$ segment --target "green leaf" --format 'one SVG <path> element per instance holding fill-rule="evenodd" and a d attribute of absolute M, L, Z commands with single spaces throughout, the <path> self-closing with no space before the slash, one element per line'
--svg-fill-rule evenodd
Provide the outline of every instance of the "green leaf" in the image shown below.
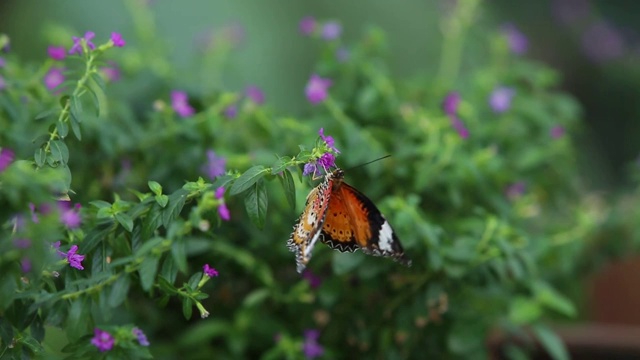
<path fill-rule="evenodd" d="M 364 260 L 364 256 L 360 256 L 360 254 L 344 253 L 336 252 L 333 256 L 333 270 L 336 275 L 341 275 L 350 272 L 358 266 Z"/>
<path fill-rule="evenodd" d="M 95 200 L 88 203 L 93 206 L 94 206 L 99 209 L 106 208 L 111 208 L 111 204 L 105 201 L 101 200 Z"/>
<path fill-rule="evenodd" d="M 43 148 L 37 148 L 34 155 L 34 160 L 37 166 L 39 167 L 43 167 L 45 163 L 46 159 L 46 153 Z"/>
<path fill-rule="evenodd" d="M 265 288 L 261 288 L 252 292 L 245 297 L 243 303 L 243 307 L 252 307 L 258 305 L 263 302 L 268 298 L 270 294 L 269 290 Z"/>
<path fill-rule="evenodd" d="M 533 332 L 542 345 L 547 351 L 552 358 L 556 360 L 569 360 L 569 355 L 565 346 L 565 345 L 556 333 L 555 333 L 547 327 L 542 325 L 533 325 L 531 328 Z"/>
<path fill-rule="evenodd" d="M 286 156 L 279 158 L 273 165 L 271 171 L 271 175 L 275 175 L 283 171 L 288 167 L 290 162 L 292 161 L 291 157 Z"/>
<path fill-rule="evenodd" d="M 162 223 L 162 217 L 163 209 L 156 203 L 154 203 L 146 217 L 143 220 L 141 232 L 140 236 L 142 241 L 146 241 L 147 239 L 151 238 L 154 233 Z"/>
<path fill-rule="evenodd" d="M 189 298 L 185 297 L 181 300 L 183 301 L 182 308 L 184 317 L 188 320 L 191 318 L 192 314 L 193 301 Z"/>
<path fill-rule="evenodd" d="M 100 90 L 104 93 L 106 88 L 104 80 L 100 74 L 94 72 L 94 73 L 91 74 L 91 77 Z"/>
<path fill-rule="evenodd" d="M 63 121 L 58 121 L 56 126 L 58 133 L 59 136 L 63 139 L 68 135 L 69 129 L 67 122 Z"/>
<path fill-rule="evenodd" d="M 81 140 L 80 122 L 76 119 L 73 116 L 70 120 L 71 128 L 73 133 L 76 138 L 76 139 Z"/>
<path fill-rule="evenodd" d="M 113 223 L 114 225 L 113 219 L 109 218 L 100 221 L 84 238 L 82 242 L 80 242 L 79 247 L 78 253 L 86 254 L 87 253 L 92 252 L 95 247 L 101 242 L 106 240 L 106 238 L 113 229 Z"/>
<path fill-rule="evenodd" d="M 59 140 L 55 140 L 50 143 L 51 155 L 55 161 L 60 162 L 63 164 L 67 164 L 69 157 L 69 153 L 68 149 L 66 145 L 63 141 Z"/>
<path fill-rule="evenodd" d="M 152 192 L 157 195 L 161 195 L 162 193 L 162 187 L 158 182 L 154 181 L 148 181 L 148 185 Z"/>
<path fill-rule="evenodd" d="M 165 228 L 168 228 L 169 224 L 178 217 L 181 211 L 184 206 L 188 193 L 185 189 L 180 189 L 175 192 L 169 196 L 169 201 L 168 205 L 164 209 L 162 215 L 162 222 Z"/>
<path fill-rule="evenodd" d="M 158 286 L 159 286 L 161 290 L 170 294 L 176 294 L 178 291 L 173 284 L 163 277 L 159 275 L 158 280 Z"/>
<path fill-rule="evenodd" d="M 282 171 L 282 176 L 277 176 L 282 186 L 287 200 L 292 209 L 295 209 L 296 201 L 296 194 L 294 182 L 293 177 L 290 170 L 286 169 Z"/>
<path fill-rule="evenodd" d="M 174 282 L 177 276 L 178 272 L 179 269 L 177 267 L 173 257 L 171 256 L 167 256 L 169 257 L 165 257 L 165 259 L 162 265 L 159 275 L 169 281 Z"/>
<path fill-rule="evenodd" d="M 55 109 L 51 109 L 43 111 L 39 113 L 35 116 L 34 120 L 39 120 L 44 119 L 58 113 L 59 111 L 58 109 L 54 108 Z"/>
<path fill-rule="evenodd" d="M 121 212 L 115 214 L 115 218 L 128 232 L 132 232 L 133 228 L 133 220 L 128 214 Z"/>
<path fill-rule="evenodd" d="M 83 114 L 82 104 L 78 96 L 74 96 L 70 98 L 70 103 L 71 117 L 73 118 L 79 123 L 81 123 Z"/>
<path fill-rule="evenodd" d="M 509 318 L 514 324 L 519 325 L 524 325 L 529 324 L 539 319 L 542 314 L 542 310 L 539 304 L 535 300 L 521 296 L 516 296 L 512 301 L 509 311 Z"/>
<path fill-rule="evenodd" d="M 259 229 L 263 228 L 265 222 L 268 200 L 265 186 L 263 181 L 256 182 L 253 187 L 247 191 L 245 198 L 245 207 L 250 219 Z"/>
<path fill-rule="evenodd" d="M 165 208 L 169 200 L 169 197 L 166 195 L 156 195 L 155 198 L 156 202 L 163 208 Z"/>
<path fill-rule="evenodd" d="M 97 94 L 92 87 L 88 86 L 85 86 L 85 87 L 92 96 L 92 98 L 93 104 L 96 110 L 96 117 L 99 117 L 100 115 L 100 102 L 99 98 Z"/>
<path fill-rule="evenodd" d="M 171 250 L 171 254 L 174 262 L 177 267 L 181 272 L 186 273 L 187 271 L 187 262 L 186 247 L 186 243 L 184 239 L 177 239 L 172 243 Z"/>
<path fill-rule="evenodd" d="M 129 277 L 125 275 L 121 275 L 121 277 L 112 285 L 110 294 L 109 295 L 108 302 L 109 306 L 114 307 L 114 308 L 120 305 L 127 297 L 130 285 L 130 281 Z"/>
<path fill-rule="evenodd" d="M 153 285 L 156 275 L 159 263 L 159 258 L 150 254 L 149 256 L 144 259 L 138 271 L 140 276 L 140 282 L 142 287 L 145 291 L 149 291 Z"/>
<path fill-rule="evenodd" d="M 571 301 L 547 284 L 542 281 L 539 281 L 533 284 L 533 289 L 536 298 L 541 304 L 566 316 L 575 316 L 576 310 Z"/>
<path fill-rule="evenodd" d="M 235 181 L 230 189 L 230 195 L 236 195 L 248 189 L 254 184 L 261 178 L 267 174 L 263 165 L 259 165 L 253 167 L 249 169 L 239 177 Z"/>

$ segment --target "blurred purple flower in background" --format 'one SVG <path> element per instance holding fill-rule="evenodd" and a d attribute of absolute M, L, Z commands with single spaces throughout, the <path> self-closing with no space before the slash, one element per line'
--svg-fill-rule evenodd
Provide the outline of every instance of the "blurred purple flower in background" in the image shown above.
<path fill-rule="evenodd" d="M 0 91 L 5 89 L 6 87 L 6 82 L 4 78 L 0 75 Z"/>
<path fill-rule="evenodd" d="M 528 48 L 528 40 L 526 36 L 512 23 L 507 23 L 502 26 L 501 29 L 504 35 L 506 36 L 510 49 L 514 54 L 521 55 L 527 52 Z"/>
<path fill-rule="evenodd" d="M 317 24 L 316 19 L 310 16 L 305 16 L 307 17 L 302 18 L 299 24 L 299 28 L 302 34 L 307 35 L 311 35 L 315 30 Z"/>
<path fill-rule="evenodd" d="M 324 355 L 324 348 L 320 345 L 319 345 L 317 341 L 320 335 L 318 330 L 312 329 L 308 329 L 304 331 L 304 335 L 305 339 L 303 345 L 303 350 L 304 354 L 308 359 L 312 359 Z"/>
<path fill-rule="evenodd" d="M 63 72 L 64 69 L 56 67 L 52 67 L 46 75 L 45 73 L 44 79 L 44 83 L 48 90 L 53 90 L 55 89 L 64 82 L 65 78 Z"/>
<path fill-rule="evenodd" d="M 322 78 L 316 74 L 312 74 L 305 88 L 305 94 L 307 98 L 311 103 L 315 105 L 324 101 L 328 95 L 328 90 L 332 83 L 331 79 Z"/>
<path fill-rule="evenodd" d="M 565 132 L 565 130 L 563 126 L 557 125 L 558 126 L 554 126 L 550 131 L 550 136 L 554 139 L 558 139 L 564 136 Z"/>
<path fill-rule="evenodd" d="M 141 346 L 149 346 L 150 344 L 146 336 L 142 330 L 136 327 L 132 329 L 133 336 L 134 335 L 137 339 L 138 341 Z"/>
<path fill-rule="evenodd" d="M 95 49 L 95 45 L 90 41 L 96 36 L 94 32 L 89 31 L 85 33 L 84 37 L 72 37 L 73 41 L 73 44 L 69 51 L 69 54 L 76 54 L 74 53 L 82 54 L 83 50 L 82 45 L 82 40 L 84 39 L 87 44 L 87 47 L 92 50 Z"/>
<path fill-rule="evenodd" d="M 0 172 L 3 172 L 9 165 L 13 160 L 14 158 L 14 151 L 8 148 L 3 148 L 0 152 Z"/>
<path fill-rule="evenodd" d="M 112 32 L 111 35 L 110 39 L 116 47 L 122 47 L 126 45 L 126 41 L 123 39 L 121 34 L 120 33 Z"/>
<path fill-rule="evenodd" d="M 208 150 L 206 153 L 207 158 L 207 162 L 204 167 L 204 171 L 211 181 L 220 176 L 225 173 L 226 159 L 220 156 L 217 156 L 213 150 Z"/>
<path fill-rule="evenodd" d="M 171 92 L 171 101 L 172 107 L 177 114 L 181 117 L 188 117 L 194 114 L 195 111 L 188 102 L 188 97 L 186 92 L 182 91 L 175 90 Z"/>
<path fill-rule="evenodd" d="M 103 77 L 107 80 L 111 82 L 114 82 L 120 80 L 121 76 L 119 68 L 117 64 L 113 61 L 108 61 L 109 66 L 101 67 L 100 70 L 104 76 Z"/>
<path fill-rule="evenodd" d="M 319 287 L 321 285 L 322 281 L 321 277 L 315 274 L 309 269 L 305 269 L 302 275 L 303 278 L 308 281 L 309 284 L 311 288 L 315 289 Z"/>
<path fill-rule="evenodd" d="M 457 115 L 458 107 L 461 100 L 459 93 L 455 92 L 449 92 L 446 96 L 443 102 L 443 109 L 445 113 L 450 119 L 454 128 L 455 128 L 459 135 L 464 139 L 468 138 L 469 134 L 467 129 Z"/>
<path fill-rule="evenodd" d="M 115 340 L 112 335 L 105 331 L 95 328 L 94 331 L 94 336 L 91 340 L 91 344 L 97 347 L 100 352 L 104 352 L 112 349 L 114 344 Z"/>
<path fill-rule="evenodd" d="M 324 40 L 332 40 L 336 39 L 340 36 L 342 31 L 342 27 L 338 22 L 334 21 L 330 21 L 325 23 L 322 27 L 321 36 Z"/>
<path fill-rule="evenodd" d="M 5 59 L 2 57 L 0 57 L 0 68 L 1 68 L 5 67 L 6 63 Z"/>
<path fill-rule="evenodd" d="M 336 58 L 338 61 L 339 62 L 343 63 L 348 61 L 350 57 L 350 50 L 345 47 L 341 47 L 337 49 L 336 54 Z"/>
<path fill-rule="evenodd" d="M 232 119 L 236 117 L 238 112 L 238 109 L 237 104 L 231 104 L 225 108 L 223 112 L 224 116 L 228 119 Z"/>
<path fill-rule="evenodd" d="M 32 265 L 31 260 L 27 257 L 23 257 L 20 262 L 21 270 L 24 273 L 26 273 L 30 271 L 32 267 Z"/>
<path fill-rule="evenodd" d="M 558 22 L 568 25 L 572 25 L 581 20 L 587 18 L 591 10 L 589 0 L 552 0 L 551 6 L 553 15 Z"/>
<path fill-rule="evenodd" d="M 588 58 L 595 62 L 601 62 L 618 58 L 624 54 L 625 50 L 624 40 L 621 34 L 616 28 L 609 24 L 603 21 L 591 25 L 584 31 L 582 38 L 582 48 Z"/>
<path fill-rule="evenodd" d="M 66 55 L 66 50 L 63 46 L 58 47 L 54 46 L 49 46 L 47 50 L 48 52 L 49 57 L 53 59 L 54 60 L 60 61 L 65 59 Z"/>
<path fill-rule="evenodd" d="M 526 183 L 523 181 L 519 181 L 509 185 L 505 190 L 505 195 L 511 200 L 512 200 L 521 196 L 525 193 L 526 189 Z"/>
<path fill-rule="evenodd" d="M 259 87 L 253 85 L 249 85 L 245 90 L 245 95 L 255 103 L 255 104 L 260 105 L 264 103 L 265 99 L 264 93 L 262 91 Z"/>
<path fill-rule="evenodd" d="M 515 89 L 508 87 L 502 86 L 498 86 L 491 93 L 488 101 L 490 106 L 495 113 L 502 113 L 508 110 L 511 106 L 512 99 L 515 95 Z"/>
<path fill-rule="evenodd" d="M 65 225 L 68 228 L 73 229 L 79 227 L 81 223 L 81 217 L 79 212 L 81 205 L 76 203 L 74 208 L 70 208 L 70 203 L 66 201 L 59 201 L 58 204 L 60 212 L 60 219 L 61 223 Z"/>

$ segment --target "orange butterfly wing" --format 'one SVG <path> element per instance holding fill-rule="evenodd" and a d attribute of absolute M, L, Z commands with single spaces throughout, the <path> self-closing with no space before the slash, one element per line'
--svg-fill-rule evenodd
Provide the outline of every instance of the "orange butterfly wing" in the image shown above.
<path fill-rule="evenodd" d="M 324 223 L 322 229 L 322 241 L 330 247 L 343 252 L 352 252 L 358 249 L 369 255 L 389 257 L 405 265 L 410 266 L 411 262 L 405 255 L 402 247 L 393 229 L 370 199 L 356 189 L 342 181 L 343 175 L 342 169 L 333 173 L 334 180 L 332 184 L 331 197 L 326 211 Z"/>

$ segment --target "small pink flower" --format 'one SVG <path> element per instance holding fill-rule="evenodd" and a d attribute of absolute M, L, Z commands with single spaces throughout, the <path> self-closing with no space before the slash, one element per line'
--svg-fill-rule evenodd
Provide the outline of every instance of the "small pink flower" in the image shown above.
<path fill-rule="evenodd" d="M 48 90 L 53 90 L 55 89 L 65 81 L 65 79 L 62 68 L 54 67 L 49 70 L 49 71 L 44 78 L 44 83 Z"/>
<path fill-rule="evenodd" d="M 554 139 L 558 139 L 564 136 L 565 135 L 565 131 L 564 127 L 557 125 L 558 126 L 554 126 L 550 131 L 550 136 Z"/>
<path fill-rule="evenodd" d="M 60 61 L 64 60 L 66 56 L 66 52 L 65 48 L 61 46 L 59 47 L 53 46 L 49 46 L 48 49 L 48 55 L 54 60 Z"/>
<path fill-rule="evenodd" d="M 310 35 L 315 31 L 317 23 L 315 19 L 316 18 L 314 18 L 310 16 L 306 16 L 301 20 L 299 24 L 299 28 L 302 34 L 305 35 Z"/>
<path fill-rule="evenodd" d="M 206 276 L 211 277 L 215 277 L 219 276 L 219 274 L 217 270 L 209 265 L 210 264 L 205 264 L 203 267 L 203 271 Z"/>
<path fill-rule="evenodd" d="M 223 204 L 219 205 L 218 209 L 219 217 L 225 221 L 229 221 L 230 219 L 230 212 L 228 208 L 224 202 Z"/>
<path fill-rule="evenodd" d="M 122 47 L 125 46 L 126 42 L 122 37 L 122 36 L 120 33 L 112 32 L 110 38 L 114 45 L 114 46 L 118 47 Z"/>
<path fill-rule="evenodd" d="M 328 90 L 332 83 L 333 82 L 329 79 L 322 78 L 314 73 L 310 78 L 305 88 L 305 93 L 307 98 L 311 103 L 315 105 L 321 103 L 327 98 L 328 94 Z"/>
<path fill-rule="evenodd" d="M 175 90 L 171 92 L 171 101 L 172 107 L 177 114 L 181 117 L 188 117 L 192 116 L 195 112 L 193 108 L 188 102 L 188 97 L 186 92 L 182 91 Z"/>
<path fill-rule="evenodd" d="M 14 158 L 14 151 L 8 148 L 3 148 L 0 152 L 0 172 L 2 172 L 10 165 Z"/>
<path fill-rule="evenodd" d="M 68 54 L 81 54 L 83 51 L 82 45 L 82 41 L 83 39 L 86 43 L 87 47 L 92 50 L 95 49 L 95 45 L 90 41 L 96 36 L 94 32 L 89 31 L 85 33 L 84 37 L 79 38 L 77 37 L 72 37 L 74 43 L 70 49 Z"/>
<path fill-rule="evenodd" d="M 108 351 L 112 349 L 115 342 L 114 337 L 109 333 L 105 331 L 95 328 L 94 331 L 94 336 L 91 340 L 91 344 L 97 347 L 100 352 Z"/>

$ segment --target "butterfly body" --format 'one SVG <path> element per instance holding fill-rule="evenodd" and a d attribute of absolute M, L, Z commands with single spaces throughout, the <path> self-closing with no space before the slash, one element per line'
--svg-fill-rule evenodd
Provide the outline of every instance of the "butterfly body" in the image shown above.
<path fill-rule="evenodd" d="M 292 234 L 287 244 L 289 249 L 296 253 L 297 272 L 302 272 L 306 266 L 311 256 L 311 251 L 318 239 L 333 249 L 343 252 L 352 252 L 356 250 L 360 250 L 369 255 L 389 257 L 406 265 L 410 265 L 410 260 L 405 257 L 402 247 L 393 229 L 370 199 L 351 186 L 344 182 L 344 173 L 342 169 L 337 169 L 331 173 L 327 174 L 323 182 L 311 191 L 307 198 L 305 209 L 295 226 Z"/>

